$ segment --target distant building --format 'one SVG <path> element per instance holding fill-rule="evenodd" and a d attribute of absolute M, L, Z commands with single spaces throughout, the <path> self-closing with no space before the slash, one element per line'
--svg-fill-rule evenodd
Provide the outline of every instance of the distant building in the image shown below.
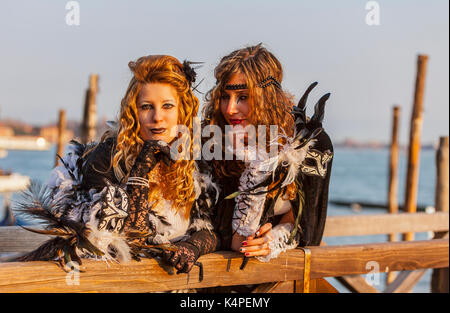
<path fill-rule="evenodd" d="M 10 137 L 14 136 L 14 132 L 13 128 L 6 126 L 0 126 L 0 136 L 6 137 Z"/>
<path fill-rule="evenodd" d="M 39 134 L 39 135 L 44 138 L 49 142 L 54 143 L 52 144 L 57 143 L 58 137 L 58 127 L 53 125 L 54 126 L 46 126 L 41 128 Z M 63 137 L 63 142 L 66 143 L 70 141 L 70 140 L 74 138 L 74 132 L 71 130 L 66 129 L 64 134 Z"/>

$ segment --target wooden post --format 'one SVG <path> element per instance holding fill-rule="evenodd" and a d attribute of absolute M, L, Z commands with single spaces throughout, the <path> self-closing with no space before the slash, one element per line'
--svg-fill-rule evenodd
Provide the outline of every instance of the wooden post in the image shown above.
<path fill-rule="evenodd" d="M 449 136 L 445 137 L 441 137 L 439 147 L 436 156 L 436 170 L 437 168 L 435 199 L 435 208 L 437 212 L 449 212 Z M 449 293 L 449 267 L 433 271 L 431 285 L 431 291 L 434 293 Z M 444 236 L 446 232 L 436 233 L 434 237 L 440 238 Z"/>
<path fill-rule="evenodd" d="M 417 194 L 419 171 L 419 166 L 421 143 L 421 135 L 423 120 L 423 103 L 425 84 L 425 76 L 428 56 L 419 54 L 417 64 L 417 71 L 415 89 L 414 103 L 411 118 L 409 143 L 408 154 L 408 160 L 407 175 L 404 210 L 409 213 L 413 213 L 416 212 L 417 200 Z M 414 233 L 409 232 L 404 234 L 403 235 L 403 240 L 414 240 Z"/>
<path fill-rule="evenodd" d="M 65 133 L 66 127 L 66 123 L 65 110 L 61 109 L 60 111 L 59 109 L 58 131 L 57 146 L 57 155 L 61 156 L 62 157 L 63 156 L 64 148 Z M 59 160 L 58 156 L 55 156 L 55 167 L 58 166 Z"/>
<path fill-rule="evenodd" d="M 86 91 L 83 119 L 82 123 L 81 136 L 81 143 L 88 143 L 94 141 L 96 136 L 96 96 L 98 89 L 98 74 L 91 74 L 89 81 L 89 87 Z"/>
<path fill-rule="evenodd" d="M 390 214 L 398 214 L 398 160 L 399 156 L 398 139 L 399 120 L 400 110 L 399 106 L 394 106 L 393 111 L 392 134 L 391 140 L 390 155 L 389 183 L 388 198 L 388 209 Z M 395 277 L 395 272 L 388 272 L 386 279 L 386 281 L 388 284 L 394 281 Z M 397 241 L 397 234 L 391 233 L 389 236 L 389 242 Z"/>

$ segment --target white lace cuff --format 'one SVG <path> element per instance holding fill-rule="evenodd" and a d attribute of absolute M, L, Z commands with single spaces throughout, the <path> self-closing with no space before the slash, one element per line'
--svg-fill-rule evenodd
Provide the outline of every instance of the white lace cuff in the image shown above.
<path fill-rule="evenodd" d="M 298 244 L 296 237 L 290 245 L 287 244 L 292 230 L 293 230 L 294 225 L 290 223 L 281 224 L 277 225 L 271 230 L 273 238 L 269 243 L 270 253 L 265 256 L 256 256 L 257 259 L 262 262 L 267 262 L 271 260 L 269 259 L 275 258 L 282 252 L 284 252 L 289 249 L 294 249 Z"/>

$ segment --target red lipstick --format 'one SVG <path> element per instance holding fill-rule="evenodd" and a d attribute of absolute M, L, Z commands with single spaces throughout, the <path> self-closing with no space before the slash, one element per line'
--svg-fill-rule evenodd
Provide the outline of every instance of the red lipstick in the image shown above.
<path fill-rule="evenodd" d="M 233 125 L 237 125 L 242 123 L 242 122 L 246 120 L 242 119 L 230 119 L 230 123 Z"/>

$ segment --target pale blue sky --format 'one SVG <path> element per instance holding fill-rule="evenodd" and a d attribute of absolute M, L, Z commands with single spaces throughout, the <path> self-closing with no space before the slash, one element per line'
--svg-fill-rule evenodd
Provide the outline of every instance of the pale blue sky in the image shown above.
<path fill-rule="evenodd" d="M 391 111 L 394 104 L 401 105 L 401 143 L 407 142 L 410 114 L 413 98 L 417 54 L 425 53 L 430 56 L 426 83 L 423 142 L 436 142 L 439 136 L 448 135 L 449 123 L 449 20 L 447 0 L 387 0 L 379 1 L 381 26 L 368 26 L 365 22 L 367 1 L 358 0 L 334 1 L 270 1 L 262 0 L 194 1 L 80 0 L 80 26 L 68 26 L 65 22 L 67 1 L 55 0 L 1 0 L 0 6 L 0 113 L 2 118 L 17 118 L 34 124 L 43 124 L 56 119 L 58 108 L 65 108 L 69 119 L 81 119 L 83 99 L 89 73 L 98 73 L 100 77 L 100 90 L 98 96 L 98 112 L 100 117 L 114 118 L 130 78 L 127 62 L 147 54 L 171 54 L 178 58 L 206 62 L 198 76 L 206 79 L 199 89 L 205 92 L 214 82 L 212 76 L 214 67 L 222 56 L 237 48 L 261 42 L 279 58 L 285 69 L 284 87 L 299 97 L 310 82 L 319 81 L 319 85 L 310 98 L 310 111 L 318 98 L 327 91 L 332 93 L 326 110 L 325 127 L 335 141 L 350 137 L 362 140 L 374 140 L 389 141 L 391 129 Z"/>

